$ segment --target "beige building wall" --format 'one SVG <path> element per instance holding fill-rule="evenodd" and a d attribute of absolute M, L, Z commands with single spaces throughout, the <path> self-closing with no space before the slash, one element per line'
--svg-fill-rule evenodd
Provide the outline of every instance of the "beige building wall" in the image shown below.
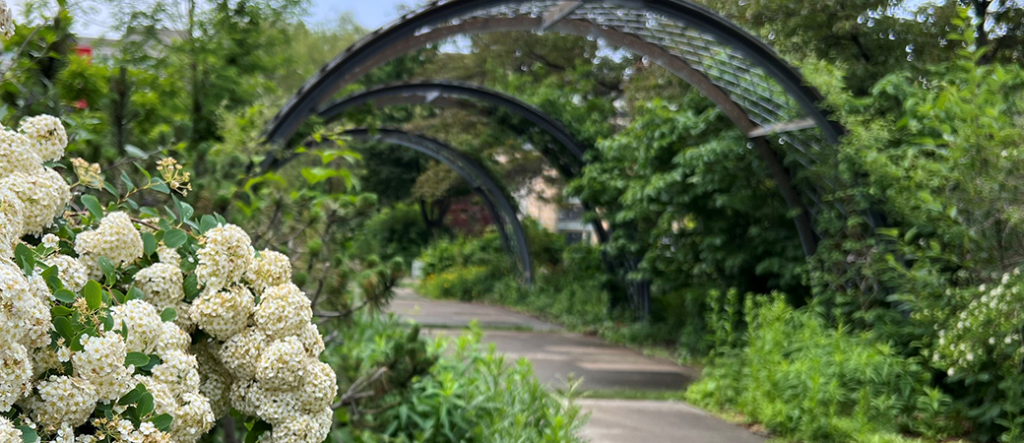
<path fill-rule="evenodd" d="M 552 232 L 558 232 L 558 222 L 559 206 L 553 202 L 558 200 L 560 192 L 541 178 L 534 178 L 526 189 L 521 190 L 517 198 L 521 212 L 525 215 L 536 220 L 546 229 Z"/>
<path fill-rule="evenodd" d="M 563 201 L 561 194 L 562 190 L 552 185 L 550 181 L 539 176 L 530 181 L 528 186 L 518 192 L 516 198 L 521 213 L 536 220 L 547 230 L 565 235 L 568 243 L 573 243 L 581 241 L 596 244 L 597 239 L 590 224 L 583 221 L 583 212 L 578 202 L 572 201 Z M 547 172 L 553 174 L 554 170 Z"/>

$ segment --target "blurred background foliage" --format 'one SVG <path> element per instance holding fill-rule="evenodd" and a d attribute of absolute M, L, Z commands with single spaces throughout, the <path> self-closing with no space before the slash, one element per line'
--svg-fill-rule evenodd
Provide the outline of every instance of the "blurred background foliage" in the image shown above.
<path fill-rule="evenodd" d="M 532 382 L 527 365 L 509 362 L 477 345 L 478 331 L 456 341 L 432 340 L 381 312 L 415 259 L 425 266 L 418 288 L 424 295 L 511 305 L 621 343 L 668 351 L 684 362 L 704 366 L 704 377 L 688 391 L 688 400 L 708 408 L 736 412 L 787 439 L 818 442 L 931 440 L 1024 441 L 1024 326 L 1017 269 L 1024 254 L 1022 148 L 1024 137 L 1024 5 L 1014 1 L 766 0 L 702 2 L 764 39 L 804 73 L 848 132 L 832 156 L 796 177 L 797 185 L 833 184 L 815 221 L 822 240 L 813 260 L 805 260 L 786 204 L 746 140 L 711 103 L 686 84 L 648 60 L 587 38 L 516 32 L 479 35 L 417 51 L 381 66 L 338 95 L 401 80 L 442 79 L 473 82 L 513 95 L 552 115 L 588 148 L 586 169 L 568 184 L 539 153 L 556 142 L 518 117 L 486 106 L 464 109 L 405 106 L 357 110 L 338 123 L 311 122 L 300 132 L 319 146 L 300 150 L 283 168 L 266 173 L 258 169 L 269 149 L 258 139 L 264 126 L 295 89 L 324 63 L 367 32 L 347 16 L 315 26 L 300 20 L 308 4 L 298 0 L 176 2 L 103 0 L 116 13 L 118 39 L 93 41 L 70 31 L 83 4 L 28 1 L 14 38 L 4 43 L 0 121 L 9 126 L 25 115 L 51 113 L 64 119 L 72 137 L 69 154 L 102 165 L 108 178 L 138 173 L 130 165 L 172 155 L 194 173 L 190 203 L 199 211 L 218 213 L 252 233 L 255 246 L 279 249 L 293 259 L 296 281 L 312 296 L 342 386 L 335 435 L 339 441 L 574 441 L 579 412 Z M 577 199 L 594 207 L 612 234 L 606 244 L 572 243 L 524 218 L 537 281 L 525 287 L 485 217 L 470 188 L 442 165 L 400 147 L 338 138 L 339 129 L 394 127 L 440 139 L 485 164 L 514 196 L 541 182 L 559 192 L 536 197 L 562 205 Z M 649 280 L 652 289 L 650 314 L 638 321 L 625 299 L 628 280 Z M 621 257 L 637 258 L 640 264 L 625 276 L 608 271 L 607 263 Z M 227 420 L 213 438 L 235 439 L 244 429 Z M 886 226 L 875 230 L 861 214 L 870 208 L 885 216 Z M 518 413 L 529 417 L 528 424 L 507 421 Z"/>

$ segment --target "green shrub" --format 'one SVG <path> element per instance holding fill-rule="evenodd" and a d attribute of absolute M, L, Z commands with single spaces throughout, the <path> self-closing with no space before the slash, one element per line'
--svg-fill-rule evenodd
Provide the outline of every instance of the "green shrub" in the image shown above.
<path fill-rule="evenodd" d="M 384 259 L 401 258 L 407 263 L 411 263 L 433 238 L 430 230 L 423 221 L 417 206 L 410 204 L 397 204 L 382 210 L 367 221 L 360 229 L 360 235 L 354 239 L 353 248 L 355 255 L 359 257 L 368 257 L 372 255 L 377 255 Z"/>
<path fill-rule="evenodd" d="M 440 273 L 427 275 L 420 283 L 418 289 L 422 294 L 432 298 L 447 299 L 454 299 L 466 301 L 478 300 L 493 291 L 495 281 L 489 268 L 481 266 L 452 267 Z"/>
<path fill-rule="evenodd" d="M 525 358 L 514 362 L 494 350 L 493 346 L 485 347 L 479 343 L 483 332 L 474 326 L 470 333 L 453 339 L 440 337 L 432 345 L 435 355 L 445 355 L 432 369 L 429 377 L 422 378 L 413 385 L 414 394 L 409 405 L 392 409 L 384 419 L 392 423 L 383 435 L 394 436 L 399 441 L 414 441 L 427 443 L 470 442 L 504 443 L 521 442 L 572 443 L 583 441 L 576 435 L 586 420 L 578 407 L 573 404 L 575 393 L 571 388 L 566 398 L 560 398 L 549 391 L 534 376 L 532 366 Z"/>
<path fill-rule="evenodd" d="M 689 388 L 686 398 L 699 405 L 714 409 L 734 409 L 784 437 L 811 442 L 875 441 L 884 436 L 910 430 L 944 438 L 951 430 L 948 398 L 937 390 L 928 388 L 930 376 L 917 360 L 904 358 L 889 345 L 865 333 L 853 333 L 843 326 L 833 327 L 810 308 L 793 309 L 781 295 L 747 297 L 741 320 L 738 298 L 733 290 L 724 306 L 717 294 L 712 294 L 713 308 L 708 320 L 717 350 L 701 380 Z M 920 407 L 929 402 L 940 405 L 936 408 Z M 740 329 L 744 323 L 747 328 L 745 339 Z"/>
<path fill-rule="evenodd" d="M 476 266 L 483 266 L 503 269 L 509 267 L 511 263 L 496 231 L 490 230 L 485 234 L 477 239 L 463 238 L 452 240 L 440 240 L 432 244 L 424 250 L 420 258 L 424 265 L 424 273 L 428 275 L 441 273 L 455 267 Z"/>
<path fill-rule="evenodd" d="M 572 388 L 563 397 L 546 389 L 534 376 L 531 364 L 524 359 L 512 362 L 492 348 L 480 345 L 481 330 L 474 326 L 469 333 L 455 338 L 440 337 L 429 342 L 418 339 L 417 343 L 425 345 L 436 362 L 427 373 L 412 379 L 405 390 L 380 399 L 374 405 L 385 404 L 372 413 L 361 415 L 362 426 L 355 428 L 335 429 L 334 441 L 369 443 L 447 443 L 451 442 L 486 443 L 536 442 L 543 443 L 582 443 L 577 433 L 587 419 L 573 403 L 577 393 Z M 361 344 L 348 347 L 347 352 L 354 352 L 361 357 L 351 360 L 364 362 L 389 358 L 390 342 L 406 341 L 406 334 L 395 334 L 397 322 L 394 318 L 380 318 L 360 336 Z"/>
<path fill-rule="evenodd" d="M 974 436 L 981 440 L 990 440 L 998 437 L 1001 441 L 1014 442 L 1024 440 L 1024 376 L 1021 369 L 1024 365 L 1024 350 L 1021 340 L 1024 329 L 1024 313 L 1020 310 L 1024 302 L 1024 276 L 1018 269 L 993 278 L 991 283 L 959 290 L 949 289 L 942 297 L 919 297 L 912 318 L 919 327 L 935 334 L 919 342 L 922 355 L 943 377 L 944 384 L 966 411 L 975 426 Z"/>

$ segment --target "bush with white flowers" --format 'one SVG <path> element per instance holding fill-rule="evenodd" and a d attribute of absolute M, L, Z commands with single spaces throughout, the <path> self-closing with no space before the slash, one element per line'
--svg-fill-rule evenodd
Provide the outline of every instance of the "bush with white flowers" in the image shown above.
<path fill-rule="evenodd" d="M 41 441 L 70 442 L 194 442 L 211 429 L 217 419 L 233 410 L 251 417 L 254 433 L 263 430 L 262 441 L 319 443 L 327 437 L 333 419 L 331 404 L 338 390 L 334 371 L 319 359 L 325 344 L 312 319 L 310 300 L 291 281 L 290 259 L 274 250 L 255 251 L 246 232 L 216 216 L 196 216 L 192 207 L 174 197 L 170 216 L 136 203 L 140 191 L 185 194 L 190 177 L 171 158 L 160 161 L 156 177 L 147 173 L 139 186 L 123 175 L 128 191 L 124 196 L 103 179 L 98 166 L 76 159 L 69 163 L 77 179 L 72 185 L 50 165 L 61 163 L 68 139 L 60 120 L 46 115 L 24 119 L 17 131 L 0 128 L 0 332 L 0 443 Z M 88 189 L 109 193 L 115 201 L 104 206 Z"/>
<path fill-rule="evenodd" d="M 913 317 L 925 324 L 935 325 L 937 339 L 931 345 L 923 348 L 924 355 L 929 357 L 933 366 L 946 372 L 950 378 L 972 381 L 980 376 L 986 379 L 1019 376 L 1024 360 L 1024 347 L 1021 342 L 1024 329 L 1024 276 L 1018 268 L 1004 274 L 991 284 L 983 284 L 978 287 L 960 290 L 947 290 L 947 307 L 943 309 L 922 309 L 913 313 Z"/>

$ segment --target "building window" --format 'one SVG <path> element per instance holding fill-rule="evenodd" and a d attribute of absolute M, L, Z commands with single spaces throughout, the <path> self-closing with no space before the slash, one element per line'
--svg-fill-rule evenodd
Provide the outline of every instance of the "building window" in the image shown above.
<path fill-rule="evenodd" d="M 583 242 L 585 237 L 585 233 L 581 231 L 565 231 L 562 233 L 564 237 L 566 245 L 571 245 Z"/>
<path fill-rule="evenodd" d="M 568 207 L 562 208 L 559 210 L 558 217 L 558 221 L 563 222 L 571 222 L 582 221 L 584 213 L 584 209 L 579 205 L 573 205 Z"/>

